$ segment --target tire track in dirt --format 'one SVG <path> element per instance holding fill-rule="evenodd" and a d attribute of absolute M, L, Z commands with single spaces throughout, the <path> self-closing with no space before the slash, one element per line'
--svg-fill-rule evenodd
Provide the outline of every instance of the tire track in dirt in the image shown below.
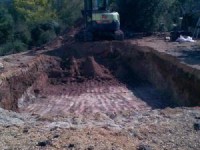
<path fill-rule="evenodd" d="M 118 84 L 108 87 L 106 83 L 102 83 L 96 82 L 92 83 L 89 81 L 83 84 L 78 86 L 70 92 L 66 92 L 60 95 L 56 95 L 52 92 L 47 94 L 43 99 L 39 97 L 34 100 L 34 103 L 30 104 L 26 107 L 21 108 L 22 111 L 29 112 L 34 114 L 47 115 L 52 115 L 54 116 L 62 114 L 66 115 L 70 113 L 79 114 L 88 114 L 100 112 L 101 113 L 117 112 L 124 111 L 130 111 L 138 109 L 143 109 L 143 105 L 147 109 L 151 108 L 142 100 L 137 98 L 130 89 L 126 88 L 126 86 Z M 68 89 L 72 85 L 66 85 L 65 88 Z M 85 92 L 79 92 L 85 88 Z M 53 86 L 49 88 L 57 88 Z M 51 91 L 53 90 L 48 90 Z"/>
<path fill-rule="evenodd" d="M 150 107 L 158 104 L 154 102 L 160 102 L 163 100 L 153 86 L 146 84 L 141 84 L 141 86 L 134 85 L 133 80 L 126 83 L 122 82 L 113 75 L 115 71 L 107 69 L 105 66 L 97 63 L 94 57 L 87 56 L 82 58 L 77 59 L 74 57 L 70 57 L 66 60 L 60 61 L 60 67 L 58 62 L 55 62 L 55 66 L 46 72 L 48 79 L 43 81 L 46 83 L 42 83 L 42 81 L 38 81 L 35 83 L 41 83 L 32 86 L 32 91 L 39 91 L 33 100 L 29 100 L 29 103 L 24 105 L 19 109 L 23 112 L 29 112 L 34 114 L 55 116 L 73 114 L 87 114 L 85 115 L 92 114 L 97 113 L 97 112 L 106 114 L 109 113 L 116 113 L 126 111 L 138 111 L 146 109 L 152 109 Z M 135 88 L 129 87 L 132 81 Z M 24 100 L 25 102 L 28 100 Z"/>

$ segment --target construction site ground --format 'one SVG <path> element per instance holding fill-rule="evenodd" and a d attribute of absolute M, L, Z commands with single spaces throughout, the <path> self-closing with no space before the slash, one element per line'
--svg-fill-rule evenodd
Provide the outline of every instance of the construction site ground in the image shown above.
<path fill-rule="evenodd" d="M 60 37 L 42 47 L 36 48 L 27 52 L 10 55 L 1 57 L 0 80 L 1 92 L 0 99 L 2 110 L 0 107 L 0 149 L 44 149 L 48 150 L 53 149 L 86 150 L 150 150 L 148 149 L 157 150 L 187 150 L 192 149 L 196 150 L 200 149 L 200 99 L 198 99 L 198 85 L 192 90 L 187 91 L 187 86 L 190 87 L 189 81 L 181 81 L 177 83 L 171 75 L 180 73 L 177 71 L 168 73 L 164 79 L 160 77 L 160 73 L 154 72 L 155 68 L 152 63 L 151 75 L 141 69 L 147 68 L 149 64 L 145 64 L 154 57 L 150 52 L 166 60 L 170 59 L 170 68 L 176 66 L 193 77 L 197 80 L 200 74 L 200 42 L 190 43 L 186 43 L 170 42 L 161 37 L 156 36 L 154 37 L 146 37 L 139 39 L 129 39 L 122 42 L 110 41 L 99 41 L 88 43 L 75 42 L 63 37 Z M 142 53 L 133 54 L 137 61 L 131 60 L 130 63 L 135 65 L 134 69 L 130 70 L 131 66 L 127 65 L 129 61 L 129 55 L 133 55 L 131 51 L 125 49 L 132 46 L 139 52 L 141 48 Z M 163 92 L 162 87 L 165 81 L 169 81 L 169 86 L 175 84 L 173 89 L 175 97 Z M 178 103 L 173 100 L 182 96 L 184 103 L 180 97 Z M 194 101 L 191 105 L 188 101 L 194 97 Z M 184 89 L 180 89 L 180 83 L 183 83 Z M 139 60 L 144 57 L 148 60 Z M 146 76 L 151 76 L 147 81 Z M 132 71 L 138 72 L 138 74 L 132 73 Z M 193 97 L 192 92 L 196 92 Z M 122 56 L 127 59 L 121 59 Z"/>

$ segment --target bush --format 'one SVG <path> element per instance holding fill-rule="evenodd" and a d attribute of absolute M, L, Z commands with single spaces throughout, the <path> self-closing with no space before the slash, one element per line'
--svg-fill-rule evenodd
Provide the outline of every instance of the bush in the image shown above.
<path fill-rule="evenodd" d="M 56 38 L 56 33 L 52 30 L 47 30 L 49 31 L 45 31 L 41 33 L 39 38 L 37 42 L 38 45 L 41 45 L 46 43 Z"/>
<path fill-rule="evenodd" d="M 178 4 L 177 0 L 161 0 L 163 1 L 157 0 L 118 0 L 118 4 L 122 22 L 124 26 L 125 26 L 139 32 L 149 32 L 163 30 L 168 30 L 171 28 L 171 24 L 173 24 L 178 18 L 180 14 L 179 9 L 177 9 L 178 5 Z"/>
<path fill-rule="evenodd" d="M 48 42 L 53 39 L 58 35 L 60 31 L 60 27 L 58 23 L 55 21 L 49 21 L 47 22 L 39 23 L 32 27 L 31 34 L 32 41 L 32 45 L 40 46 L 41 45 L 46 43 L 47 42 Z"/>
<path fill-rule="evenodd" d="M 31 35 L 30 30 L 27 25 L 23 22 L 19 23 L 17 23 L 16 28 L 15 26 L 14 39 L 15 39 L 19 40 L 28 45 L 29 45 L 32 39 L 31 40 Z"/>
<path fill-rule="evenodd" d="M 17 41 L 11 42 L 7 42 L 7 43 L 0 46 L 0 56 L 9 55 L 7 54 L 12 54 L 24 51 L 28 48 L 28 46 L 22 42 L 18 40 Z"/>
<path fill-rule="evenodd" d="M 13 23 L 14 22 L 12 17 L 9 13 L 8 15 L 8 11 L 6 9 L 2 8 L 0 8 L 0 44 L 2 44 L 6 42 L 11 38 L 12 38 L 13 24 Z"/>
<path fill-rule="evenodd" d="M 27 50 L 28 47 L 26 47 L 28 46 L 21 41 L 17 40 L 13 42 L 13 49 L 12 53 L 16 53 L 21 52 Z"/>
<path fill-rule="evenodd" d="M 81 17 L 81 10 L 83 7 L 83 1 L 77 0 L 72 1 L 70 0 L 63 0 L 63 1 L 59 3 L 61 4 L 56 4 L 58 5 L 57 9 L 58 17 L 64 25 L 64 28 L 71 26 L 73 26 L 76 20 Z"/>
<path fill-rule="evenodd" d="M 189 13 L 184 15 L 182 24 L 182 28 L 186 31 L 190 32 L 191 30 L 191 28 L 195 28 L 197 24 L 198 20 L 200 16 L 200 12 L 196 12 L 198 13 Z"/>
<path fill-rule="evenodd" d="M 12 49 L 12 44 L 10 43 L 5 43 L 7 44 L 2 44 L 0 47 L 0 56 L 3 56 L 9 53 Z"/>

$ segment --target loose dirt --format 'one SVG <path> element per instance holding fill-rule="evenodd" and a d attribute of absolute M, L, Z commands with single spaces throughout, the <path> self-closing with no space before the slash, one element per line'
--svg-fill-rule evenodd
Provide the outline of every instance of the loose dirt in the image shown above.
<path fill-rule="evenodd" d="M 194 123 L 199 123 L 200 113 L 199 107 L 182 107 L 178 104 L 172 103 L 173 99 L 168 93 L 163 92 L 145 78 L 141 79 L 130 67 L 127 63 L 139 65 L 138 69 L 142 76 L 146 74 L 143 69 L 146 67 L 145 60 L 141 60 L 143 63 L 135 63 L 147 54 L 134 53 L 135 60 L 130 60 L 124 59 L 123 54 L 130 54 L 126 48 L 122 53 L 117 42 L 115 48 L 112 42 L 107 41 L 90 43 L 79 43 L 67 42 L 61 38 L 58 39 L 42 48 L 25 53 L 8 56 L 2 59 L 5 68 L 1 72 L 1 78 L 0 82 L 2 94 L 1 102 L 3 107 L 12 110 L 20 112 L 18 113 L 0 109 L 0 149 L 75 149 L 91 150 L 95 149 L 100 150 L 134 150 L 143 147 L 159 150 L 162 149 L 200 149 L 200 144 L 199 140 L 200 132 L 194 127 Z M 133 44 L 138 45 L 139 41 L 131 41 Z M 144 39 L 141 46 L 147 46 Z M 155 72 L 156 76 L 154 78 L 161 75 Z"/>
<path fill-rule="evenodd" d="M 64 55 L 56 56 L 53 52 L 51 58 L 51 67 L 42 73 L 42 74 L 36 81 L 29 91 L 25 93 L 20 100 L 20 112 L 28 112 L 33 114 L 59 116 L 71 114 L 83 114 L 87 115 L 93 113 L 111 113 L 109 112 L 117 113 L 121 111 L 144 110 L 148 110 L 154 107 L 163 108 L 171 104 L 166 102 L 168 98 L 158 92 L 154 86 L 149 83 L 145 83 L 138 79 L 134 79 L 132 74 L 128 70 L 120 58 L 120 55 L 115 52 L 108 52 L 105 54 L 93 54 L 89 55 L 87 51 L 73 50 L 73 53 L 67 52 L 71 50 L 66 50 L 67 57 L 61 57 Z"/>

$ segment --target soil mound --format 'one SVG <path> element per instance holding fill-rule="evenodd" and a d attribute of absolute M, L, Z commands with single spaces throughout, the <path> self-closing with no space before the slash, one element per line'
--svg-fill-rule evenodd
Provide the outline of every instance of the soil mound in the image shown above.
<path fill-rule="evenodd" d="M 88 78 L 95 78 L 108 79 L 112 79 L 113 77 L 109 71 L 109 70 L 105 68 L 105 67 L 101 65 L 96 62 L 93 56 L 88 56 L 90 57 L 87 57 L 83 64 L 83 75 Z"/>
<path fill-rule="evenodd" d="M 104 67 L 104 66 L 99 64 L 95 59 L 93 56 L 84 57 L 78 58 L 74 58 L 76 57 L 72 56 L 66 60 L 62 60 L 61 64 L 60 69 L 58 69 L 56 74 L 61 74 L 56 77 L 53 77 L 54 79 L 57 78 L 57 79 L 61 78 L 65 78 L 65 80 L 70 81 L 82 81 L 95 79 L 102 80 L 109 80 L 114 79 L 114 77 L 109 70 Z"/>
<path fill-rule="evenodd" d="M 71 57 L 69 61 L 70 61 L 69 65 L 70 64 L 69 68 L 70 66 L 70 71 L 69 71 L 71 76 L 75 77 L 76 76 L 80 76 L 80 68 L 79 70 L 80 66 L 80 61 L 76 59 L 73 57 Z"/>

